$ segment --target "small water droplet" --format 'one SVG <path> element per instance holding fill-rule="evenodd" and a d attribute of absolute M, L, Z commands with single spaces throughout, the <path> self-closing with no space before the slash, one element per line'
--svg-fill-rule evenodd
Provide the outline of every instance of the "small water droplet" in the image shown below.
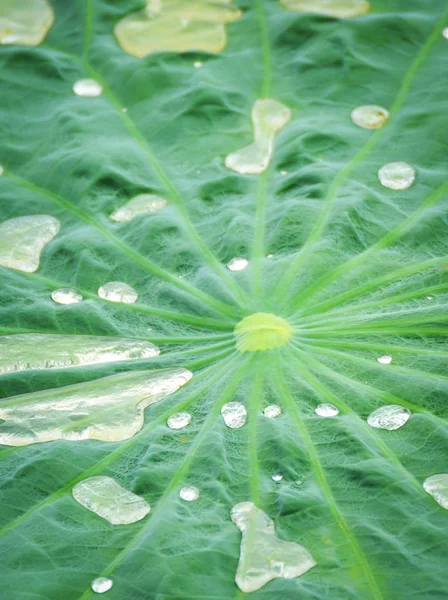
<path fill-rule="evenodd" d="M 182 500 L 190 502 L 198 499 L 200 495 L 199 489 L 197 487 L 193 486 L 185 486 L 180 489 L 179 495 Z"/>
<path fill-rule="evenodd" d="M 272 405 L 268 405 L 263 411 L 263 413 L 267 418 L 274 419 L 280 416 L 282 413 L 280 406 L 273 404 Z"/>
<path fill-rule="evenodd" d="M 338 415 L 339 411 L 337 407 L 330 403 L 321 403 L 315 408 L 315 412 L 318 416 L 325 417 L 334 417 Z"/>
<path fill-rule="evenodd" d="M 430 476 L 424 481 L 423 486 L 424 490 L 432 496 L 436 501 L 439 505 L 448 510 L 448 473 L 443 473 Z"/>
<path fill-rule="evenodd" d="M 128 112 L 128 108 L 126 107 L 122 107 L 121 110 L 121 112 L 126 113 Z"/>
<path fill-rule="evenodd" d="M 305 477 L 303 474 L 302 476 L 298 477 L 300 478 L 295 481 L 295 484 L 299 486 L 300 486 L 304 483 Z"/>
<path fill-rule="evenodd" d="M 167 422 L 168 427 L 172 429 L 181 429 L 186 427 L 190 423 L 191 419 L 191 414 L 184 412 L 180 412 L 174 414 L 170 416 Z"/>
<path fill-rule="evenodd" d="M 113 584 L 113 583 L 112 579 L 105 577 L 101 577 L 94 579 L 91 584 L 91 587 L 94 592 L 97 593 L 101 594 L 106 592 L 112 588 Z"/>
<path fill-rule="evenodd" d="M 275 256 L 272 254 L 268 254 L 267 257 L 269 259 L 271 259 Z"/>
<path fill-rule="evenodd" d="M 0 164 L 0 176 L 3 175 L 4 171 L 4 169 Z"/>
<path fill-rule="evenodd" d="M 195 61 L 193 64 L 194 67 L 197 68 L 197 69 L 202 67 L 203 65 L 204 64 L 200 61 Z"/>
<path fill-rule="evenodd" d="M 286 170 L 281 170 L 280 173 L 282 176 L 286 176 L 288 173 L 288 171 Z"/>
<path fill-rule="evenodd" d="M 388 119 L 389 115 L 388 111 L 384 108 L 377 105 L 363 105 L 353 110 L 351 114 L 351 118 L 354 124 L 365 129 L 378 129 L 382 127 Z"/>
<path fill-rule="evenodd" d="M 132 304 L 136 302 L 138 298 L 137 292 L 130 286 L 122 282 L 113 281 L 105 284 L 98 289 L 98 296 L 111 302 L 120 302 L 128 304 Z"/>
<path fill-rule="evenodd" d="M 73 91 L 77 96 L 88 97 L 98 97 L 102 94 L 103 90 L 102 86 L 95 79 L 87 78 L 77 80 L 73 86 Z"/>
<path fill-rule="evenodd" d="M 446 27 L 445 29 L 444 27 L 442 34 L 445 39 L 448 39 L 448 27 Z"/>
<path fill-rule="evenodd" d="M 274 482 L 279 482 L 283 480 L 283 475 L 278 473 L 274 474 L 271 477 Z"/>
<path fill-rule="evenodd" d="M 226 425 L 230 428 L 234 429 L 243 427 L 246 422 L 247 417 L 247 413 L 246 409 L 242 403 L 236 402 L 231 402 L 224 405 L 221 409 L 221 413 L 224 419 Z"/>
<path fill-rule="evenodd" d="M 415 179 L 415 169 L 406 163 L 402 162 L 393 162 L 385 165 L 379 170 L 378 175 L 381 184 L 385 187 L 394 190 L 403 190 L 409 188 L 413 183 Z"/>
<path fill-rule="evenodd" d="M 398 429 L 401 427 L 407 422 L 411 415 L 411 412 L 405 407 L 398 405 L 386 405 L 377 409 L 368 416 L 367 423 L 372 427 L 381 429 L 394 430 Z"/>
<path fill-rule="evenodd" d="M 384 365 L 387 365 L 392 363 L 392 357 L 389 355 L 384 355 L 377 357 L 377 362 Z"/>
<path fill-rule="evenodd" d="M 244 269 L 248 266 L 248 261 L 246 258 L 240 257 L 233 257 L 227 264 L 227 268 L 232 271 L 240 271 Z"/>
<path fill-rule="evenodd" d="M 151 194 L 139 194 L 118 208 L 110 215 L 110 219 L 117 222 L 128 222 L 137 216 L 138 216 L 148 213 L 154 213 L 161 210 L 167 206 L 167 200 L 157 195 Z"/>
<path fill-rule="evenodd" d="M 425 299 L 429 300 L 433 300 L 434 297 L 430 295 L 425 297 L 427 298 Z"/>
<path fill-rule="evenodd" d="M 68 305 L 81 302 L 83 299 L 82 295 L 76 290 L 71 288 L 60 288 L 55 290 L 51 293 L 51 297 L 54 302 L 65 305 Z"/>

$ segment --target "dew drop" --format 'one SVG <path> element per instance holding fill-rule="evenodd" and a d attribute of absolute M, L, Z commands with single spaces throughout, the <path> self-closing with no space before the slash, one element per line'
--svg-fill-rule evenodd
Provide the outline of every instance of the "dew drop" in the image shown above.
<path fill-rule="evenodd" d="M 227 264 L 227 268 L 231 271 L 240 271 L 244 269 L 248 266 L 248 261 L 246 258 L 240 257 L 233 257 Z"/>
<path fill-rule="evenodd" d="M 288 173 L 288 171 L 286 170 L 281 170 L 280 173 L 282 176 L 286 176 Z"/>
<path fill-rule="evenodd" d="M 411 412 L 405 407 L 398 405 L 386 405 L 377 409 L 369 415 L 367 422 L 371 427 L 389 430 L 395 430 L 400 428 L 407 422 L 411 415 Z"/>
<path fill-rule="evenodd" d="M 60 288 L 55 290 L 51 293 L 51 297 L 53 301 L 59 304 L 68 305 L 78 303 L 82 301 L 83 299 L 82 295 L 76 290 L 71 288 Z"/>
<path fill-rule="evenodd" d="M 226 425 L 230 428 L 234 429 L 243 427 L 246 422 L 247 417 L 247 413 L 246 409 L 242 403 L 236 402 L 225 403 L 221 409 L 221 413 L 224 419 Z"/>
<path fill-rule="evenodd" d="M 3 175 L 4 171 L 4 169 L 0 164 L 0 176 Z"/>
<path fill-rule="evenodd" d="M 191 419 L 191 414 L 184 412 L 180 412 L 174 414 L 170 416 L 167 422 L 168 427 L 175 430 L 185 428 L 190 423 Z"/>
<path fill-rule="evenodd" d="M 384 355 L 377 357 L 377 362 L 384 365 L 387 365 L 392 363 L 392 357 L 389 355 Z"/>
<path fill-rule="evenodd" d="M 200 493 L 198 488 L 194 486 L 185 486 L 183 487 L 182 487 L 179 493 L 180 498 L 185 501 L 190 502 L 198 499 L 200 495 Z"/>
<path fill-rule="evenodd" d="M 147 213 L 153 213 L 161 210 L 167 206 L 167 200 L 159 196 L 151 194 L 140 194 L 132 199 L 122 206 L 118 208 L 110 215 L 110 219 L 117 222 L 129 222 L 135 217 Z"/>
<path fill-rule="evenodd" d="M 274 255 L 270 253 L 271 254 L 267 254 L 267 258 L 270 259 L 272 259 Z"/>
<path fill-rule="evenodd" d="M 318 416 L 325 417 L 334 417 L 338 415 L 339 411 L 336 406 L 330 403 L 321 403 L 315 408 L 315 412 Z"/>
<path fill-rule="evenodd" d="M 112 281 L 105 284 L 98 289 L 98 296 L 103 299 L 113 302 L 119 302 L 128 304 L 132 304 L 136 302 L 138 298 L 138 294 L 132 287 L 125 283 L 116 281 Z"/>
<path fill-rule="evenodd" d="M 388 111 L 383 107 L 376 105 L 363 105 L 353 110 L 351 114 L 351 118 L 354 124 L 365 129 L 379 129 L 385 124 L 389 116 Z"/>
<path fill-rule="evenodd" d="M 274 474 L 271 477 L 274 482 L 279 482 L 283 480 L 283 475 L 278 473 Z"/>
<path fill-rule="evenodd" d="M 423 486 L 424 490 L 433 497 L 440 506 L 448 510 L 448 473 L 443 473 L 430 476 L 424 481 Z"/>
<path fill-rule="evenodd" d="M 103 89 L 100 83 L 93 79 L 89 78 L 77 80 L 73 86 L 73 91 L 77 96 L 88 97 L 98 97 L 102 95 Z"/>
<path fill-rule="evenodd" d="M 431 301 L 431 299 L 432 301 L 434 297 L 430 295 L 425 297 L 427 298 L 426 299 Z"/>
<path fill-rule="evenodd" d="M 271 404 L 273 405 L 268 405 L 263 411 L 263 413 L 267 418 L 274 419 L 280 416 L 282 413 L 281 407 L 275 404 Z"/>
<path fill-rule="evenodd" d="M 203 65 L 203 63 L 199 61 L 195 61 L 193 64 L 193 66 L 197 69 L 201 68 Z"/>
<path fill-rule="evenodd" d="M 445 39 L 448 39 L 448 27 L 446 27 L 445 29 L 444 27 L 442 34 Z"/>
<path fill-rule="evenodd" d="M 113 583 L 112 579 L 105 577 L 101 577 L 94 579 L 91 584 L 91 586 L 92 590 L 96 593 L 102 594 L 108 591 L 112 588 L 113 584 Z"/>
<path fill-rule="evenodd" d="M 385 165 L 379 170 L 378 175 L 381 184 L 385 187 L 394 190 L 403 190 L 409 188 L 413 183 L 415 179 L 415 169 L 406 163 L 402 162 L 393 162 Z"/>
<path fill-rule="evenodd" d="M 128 112 L 128 108 L 127 107 L 123 107 L 119 110 L 121 110 L 121 112 L 126 113 Z"/>
<path fill-rule="evenodd" d="M 3 0 L 0 7 L 0 43 L 6 45 L 10 45 L 14 44 L 28 46 L 38 46 L 45 38 L 54 21 L 54 13 L 50 5 L 47 0 L 11 0 L 7 1 Z"/>

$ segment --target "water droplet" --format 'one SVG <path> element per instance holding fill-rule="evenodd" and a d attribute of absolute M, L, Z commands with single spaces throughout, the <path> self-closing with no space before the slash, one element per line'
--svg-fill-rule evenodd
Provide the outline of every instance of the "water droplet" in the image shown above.
<path fill-rule="evenodd" d="M 298 477 L 300 478 L 295 481 L 295 484 L 299 486 L 300 486 L 304 483 L 305 477 L 303 474 L 302 476 Z"/>
<path fill-rule="evenodd" d="M 93 79 L 87 78 L 77 80 L 73 86 L 73 91 L 77 96 L 88 97 L 98 97 L 102 95 L 103 89 L 100 83 Z"/>
<path fill-rule="evenodd" d="M 368 0 L 281 0 L 281 4 L 291 11 L 315 13 L 328 15 L 340 18 L 352 18 L 366 13 L 370 10 L 370 6 Z"/>
<path fill-rule="evenodd" d="M 195 61 L 193 64 L 194 67 L 197 68 L 197 69 L 202 67 L 203 65 L 203 63 L 199 61 Z"/>
<path fill-rule="evenodd" d="M 44 248 L 56 235 L 59 231 L 60 227 L 60 223 L 58 219 L 48 215 L 31 215 L 29 216 L 16 217 L 0 223 L 0 266 L 2 266 L 26 272 L 34 272 L 39 268 L 40 260 L 40 256 Z"/>
<path fill-rule="evenodd" d="M 65 305 L 68 305 L 81 302 L 83 299 L 82 295 L 76 290 L 71 288 L 60 288 L 55 290 L 51 293 L 51 297 L 54 302 Z"/>
<path fill-rule="evenodd" d="M 0 176 L 3 175 L 4 171 L 4 169 L 0 164 Z"/>
<path fill-rule="evenodd" d="M 268 259 L 272 259 L 274 255 L 272 254 L 268 254 L 267 257 Z"/>
<path fill-rule="evenodd" d="M 377 358 L 377 362 L 384 365 L 387 365 L 392 363 L 392 357 L 389 355 L 382 355 Z"/>
<path fill-rule="evenodd" d="M 182 500 L 190 502 L 198 499 L 200 495 L 199 489 L 197 487 L 193 486 L 185 486 L 180 489 L 179 495 Z"/>
<path fill-rule="evenodd" d="M 426 299 L 431 301 L 431 299 L 432 301 L 434 297 L 430 295 L 425 297 L 427 298 Z"/>
<path fill-rule="evenodd" d="M 172 429 L 181 429 L 187 427 L 191 420 L 191 414 L 184 412 L 180 412 L 174 414 L 170 416 L 167 422 L 168 427 Z"/>
<path fill-rule="evenodd" d="M 280 173 L 282 176 L 286 176 L 288 173 L 288 171 L 286 170 L 281 170 Z"/>
<path fill-rule="evenodd" d="M 275 473 L 277 474 L 273 474 L 271 477 L 274 482 L 279 482 L 283 480 L 283 475 L 281 474 Z"/>
<path fill-rule="evenodd" d="M 122 206 L 117 209 L 110 215 L 110 219 L 117 222 L 129 222 L 136 216 L 147 213 L 153 213 L 165 208 L 167 204 L 167 200 L 159 196 L 151 194 L 142 194 L 135 197 Z"/>
<path fill-rule="evenodd" d="M 445 29 L 444 27 L 442 34 L 445 39 L 448 39 L 448 27 L 446 27 Z"/>
<path fill-rule="evenodd" d="M 440 474 L 433 475 L 429 477 L 424 481 L 423 486 L 424 490 L 434 498 L 439 505 L 448 510 L 448 473 Z"/>
<path fill-rule="evenodd" d="M 415 171 L 413 167 L 403 162 L 393 162 L 385 165 L 379 170 L 378 175 L 381 184 L 385 187 L 394 190 L 403 190 L 409 188 L 413 183 L 415 179 Z"/>
<path fill-rule="evenodd" d="M 4 399 L 0 406 L 0 417 L 6 421 L 0 428 L 0 444 L 11 446 L 25 446 L 30 444 L 47 442 L 60 439 L 71 440 L 95 439 L 107 442 L 117 442 L 131 438 L 143 427 L 145 416 L 145 408 L 162 400 L 177 390 L 192 378 L 192 372 L 181 368 L 169 368 L 167 369 L 125 372 L 95 380 L 58 388 L 40 391 Z"/>
<path fill-rule="evenodd" d="M 226 425 L 230 428 L 234 429 L 243 427 L 246 422 L 247 417 L 247 413 L 246 409 L 242 403 L 236 402 L 225 403 L 221 409 L 221 413 L 224 419 Z"/>
<path fill-rule="evenodd" d="M 128 108 L 126 107 L 122 107 L 121 110 L 121 112 L 126 113 L 128 112 Z"/>
<path fill-rule="evenodd" d="M 0 43 L 5 45 L 14 44 L 28 46 L 38 46 L 45 38 L 54 21 L 54 13 L 47 0 L 31 0 L 21 1 L 15 0 L 5 1 L 3 0 L 0 15 Z"/>
<path fill-rule="evenodd" d="M 350 115 L 353 123 L 362 128 L 367 129 L 379 129 L 385 124 L 389 116 L 388 111 L 383 107 L 376 105 L 366 105 L 355 108 Z"/>
<path fill-rule="evenodd" d="M 371 427 L 389 430 L 395 430 L 400 428 L 407 422 L 411 415 L 411 412 L 405 407 L 398 405 L 386 405 L 377 409 L 369 415 L 367 422 Z"/>
<path fill-rule="evenodd" d="M 280 416 L 282 413 L 281 407 L 275 404 L 271 404 L 273 405 L 268 405 L 263 411 L 263 413 L 267 418 L 274 419 Z"/>
<path fill-rule="evenodd" d="M 338 415 L 339 411 L 337 407 L 330 403 L 321 403 L 315 408 L 315 412 L 318 416 L 325 417 L 334 417 Z"/>
<path fill-rule="evenodd" d="M 113 584 L 113 583 L 112 579 L 105 577 L 101 577 L 94 579 L 91 584 L 91 587 L 94 592 L 102 594 L 108 591 L 112 588 Z"/>
<path fill-rule="evenodd" d="M 231 519 L 242 533 L 239 561 L 235 579 L 237 585 L 245 594 L 258 590 L 274 578 L 294 578 L 303 574 L 316 565 L 310 553 L 302 546 L 296 543 L 281 540 L 275 535 L 274 522 L 251 502 L 243 502 L 233 507 L 231 514 Z"/>
<path fill-rule="evenodd" d="M 225 166 L 230 169 L 242 174 L 259 174 L 266 170 L 271 160 L 273 152 L 275 135 L 291 120 L 291 112 L 289 108 L 273 99 L 260 99 L 255 102 L 251 115 L 254 132 L 254 142 L 250 145 L 234 152 L 228 155 L 225 160 Z"/>
<path fill-rule="evenodd" d="M 283 318 L 271 313 L 255 313 L 242 319 L 234 328 L 234 335 L 236 338 L 236 347 L 240 352 L 264 350 L 271 349 L 285 345 L 289 340 L 293 331 L 290 325 Z"/>
<path fill-rule="evenodd" d="M 136 495 L 119 485 L 113 478 L 104 476 L 92 476 L 76 484 L 73 488 L 72 492 L 73 496 L 77 502 L 86 508 L 115 525 L 121 525 L 134 523 L 144 518 L 150 511 L 150 505 L 142 498 Z"/>
<path fill-rule="evenodd" d="M 153 52 L 176 52 L 199 51 L 215 53 L 221 52 L 227 44 L 227 38 L 225 24 L 240 18 L 242 13 L 228 0 L 224 2 L 217 2 L 213 0 L 197 0 L 193 3 L 189 2 L 168 2 L 157 0 L 147 0 L 146 8 L 131 14 L 120 20 L 116 26 L 114 32 L 118 42 L 124 51 L 134 56 L 141 58 Z"/>
<path fill-rule="evenodd" d="M 233 257 L 227 264 L 227 268 L 232 271 L 240 271 L 244 269 L 248 266 L 248 261 L 246 258 L 238 257 Z"/>
<path fill-rule="evenodd" d="M 116 281 L 112 281 L 105 284 L 98 289 L 98 296 L 103 299 L 113 302 L 119 302 L 128 304 L 132 304 L 136 302 L 138 298 L 138 294 L 132 287 L 125 283 Z"/>

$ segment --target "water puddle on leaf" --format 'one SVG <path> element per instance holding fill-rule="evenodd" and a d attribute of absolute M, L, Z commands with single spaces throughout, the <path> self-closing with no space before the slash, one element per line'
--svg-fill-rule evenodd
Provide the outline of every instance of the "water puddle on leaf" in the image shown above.
<path fill-rule="evenodd" d="M 54 302 L 64 305 L 68 305 L 78 303 L 82 301 L 83 299 L 82 295 L 76 290 L 71 288 L 60 288 L 55 290 L 51 293 L 51 297 Z"/>
<path fill-rule="evenodd" d="M 365 0 L 281 0 L 281 4 L 291 11 L 305 12 L 329 15 L 341 18 L 352 18 L 367 13 L 370 8 L 369 2 Z"/>
<path fill-rule="evenodd" d="M 271 160 L 273 152 L 275 135 L 291 120 L 291 112 L 289 108 L 277 101 L 272 99 L 260 99 L 255 102 L 251 115 L 254 131 L 254 142 L 250 145 L 234 152 L 228 155 L 225 160 L 225 166 L 230 169 L 242 174 L 259 174 L 266 170 Z"/>
<path fill-rule="evenodd" d="M 389 430 L 395 430 L 400 428 L 407 422 L 411 415 L 411 412 L 405 407 L 398 405 L 386 405 L 377 409 L 369 415 L 367 422 L 371 427 Z"/>
<path fill-rule="evenodd" d="M 304 547 L 299 544 L 278 539 L 275 533 L 274 522 L 251 502 L 243 502 L 233 507 L 231 514 L 231 519 L 242 533 L 242 540 L 240 550 L 240 557 L 235 580 L 238 586 L 245 594 L 258 590 L 274 578 L 294 578 L 303 574 L 316 565 L 311 555 Z"/>
<path fill-rule="evenodd" d="M 112 478 L 104 476 L 92 476 L 80 482 L 74 486 L 72 492 L 73 496 L 77 502 L 86 508 L 115 525 L 122 525 L 134 523 L 144 518 L 150 512 L 150 505 L 142 498 L 125 489 Z"/>
<path fill-rule="evenodd" d="M 113 281 L 105 284 L 98 289 L 98 295 L 99 297 L 108 301 L 128 304 L 132 304 L 136 302 L 138 298 L 138 295 L 135 289 L 123 282 Z"/>
<path fill-rule="evenodd" d="M 440 506 L 448 510 L 448 473 L 443 473 L 430 476 L 424 481 L 423 486 L 424 490 L 433 497 Z"/>
<path fill-rule="evenodd" d="M 43 41 L 52 25 L 54 21 L 54 14 L 52 8 L 47 0 L 1 0 L 0 5 L 0 43 L 6 45 L 14 45 L 37 46 Z"/>
<path fill-rule="evenodd" d="M 142 194 L 135 197 L 122 206 L 118 208 L 110 215 L 110 219 L 117 222 L 129 222 L 135 217 L 143 214 L 156 212 L 166 207 L 167 205 L 167 200 L 159 196 L 151 194 Z"/>
<path fill-rule="evenodd" d="M 246 409 L 242 403 L 236 402 L 231 402 L 223 405 L 221 409 L 221 413 L 226 425 L 231 429 L 235 429 L 243 427 L 246 422 L 247 418 L 247 413 Z"/>

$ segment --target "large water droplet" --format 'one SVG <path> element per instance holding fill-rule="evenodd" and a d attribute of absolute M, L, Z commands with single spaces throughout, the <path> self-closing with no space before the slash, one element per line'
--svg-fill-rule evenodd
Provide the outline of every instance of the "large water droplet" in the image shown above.
<path fill-rule="evenodd" d="M 231 519 L 242 533 L 242 540 L 240 550 L 240 556 L 235 580 L 239 588 L 245 593 L 249 593 L 259 589 L 274 578 L 295 578 L 305 573 L 316 564 L 311 555 L 304 547 L 296 543 L 281 540 L 275 535 L 274 522 L 251 502 L 243 502 L 233 507 L 231 514 Z"/>
<path fill-rule="evenodd" d="M 199 489 L 197 487 L 193 486 L 185 486 L 180 489 L 179 495 L 182 500 L 190 502 L 198 499 L 200 495 Z"/>
<path fill-rule="evenodd" d="M 293 332 L 291 327 L 286 320 L 279 316 L 271 313 L 254 313 L 242 319 L 234 328 L 234 335 L 236 338 L 236 348 L 241 352 L 267 350 L 283 346 L 289 341 Z"/>
<path fill-rule="evenodd" d="M 104 476 L 94 476 L 86 479 L 75 485 L 72 491 L 73 496 L 77 502 L 86 508 L 115 525 L 122 525 L 134 523 L 144 518 L 150 512 L 150 505 L 142 498 L 136 495 L 119 485 L 114 479 Z"/>
<path fill-rule="evenodd" d="M 405 407 L 398 405 L 386 405 L 377 409 L 369 415 L 367 422 L 371 427 L 389 430 L 395 430 L 400 428 L 407 422 L 411 415 L 411 412 Z"/>
<path fill-rule="evenodd" d="M 93 79 L 87 78 L 77 80 L 73 86 L 73 91 L 77 96 L 88 97 L 98 97 L 102 95 L 103 89 L 100 83 Z"/>
<path fill-rule="evenodd" d="M 339 411 L 337 407 L 330 403 L 320 403 L 315 409 L 315 413 L 320 416 L 323 417 L 334 417 L 338 415 Z"/>
<path fill-rule="evenodd" d="M 381 184 L 385 187 L 394 190 L 403 190 L 409 188 L 413 183 L 415 179 L 415 171 L 413 167 L 403 162 L 393 162 L 385 165 L 379 170 L 378 175 Z"/>
<path fill-rule="evenodd" d="M 273 404 L 272 405 L 268 405 L 263 411 L 263 413 L 267 418 L 274 419 L 280 416 L 282 413 L 281 407 L 277 405 Z"/>
<path fill-rule="evenodd" d="M 225 160 L 226 167 L 242 174 L 259 174 L 266 170 L 271 160 L 273 152 L 275 135 L 291 120 L 291 112 L 289 108 L 273 99 L 260 99 L 255 102 L 251 115 L 254 132 L 254 142 L 250 145 L 234 152 L 228 155 Z"/>
<path fill-rule="evenodd" d="M 191 419 L 191 414 L 184 412 L 180 412 L 174 414 L 170 416 L 167 422 L 168 427 L 175 430 L 184 428 L 190 423 Z"/>
<path fill-rule="evenodd" d="M 2 266 L 26 272 L 34 272 L 38 269 L 40 262 L 40 256 L 44 248 L 56 235 L 60 228 L 60 223 L 58 219 L 48 215 L 31 215 L 12 218 L 0 224 L 0 266 Z"/>
<path fill-rule="evenodd" d="M 227 268 L 232 271 L 240 271 L 244 269 L 248 266 L 248 261 L 246 258 L 240 257 L 233 257 L 227 264 Z"/>
<path fill-rule="evenodd" d="M 246 422 L 247 417 L 247 413 L 246 409 L 242 403 L 236 402 L 231 402 L 223 405 L 221 409 L 221 413 L 224 419 L 226 425 L 230 428 L 234 429 L 243 427 Z"/>
<path fill-rule="evenodd" d="M 68 305 L 81 302 L 83 299 L 82 295 L 76 290 L 71 288 L 60 288 L 55 290 L 51 293 L 51 297 L 54 302 L 65 305 Z"/>
<path fill-rule="evenodd" d="M 448 473 L 443 473 L 430 476 L 424 481 L 423 486 L 424 490 L 432 496 L 436 501 L 439 505 L 448 510 Z"/>
<path fill-rule="evenodd" d="M 389 355 L 382 355 L 377 358 L 377 362 L 384 365 L 387 365 L 392 363 L 392 357 Z"/>
<path fill-rule="evenodd" d="M 352 111 L 351 116 L 353 123 L 362 128 L 367 129 L 378 129 L 382 127 L 388 119 L 389 115 L 388 111 L 383 107 L 376 105 L 365 105 L 358 107 Z"/>
<path fill-rule="evenodd" d="M 167 203 L 166 199 L 153 194 L 141 194 L 128 201 L 128 202 L 114 211 L 110 216 L 111 220 L 119 222 L 129 222 L 135 217 L 142 214 L 156 212 L 166 207 Z"/>
<path fill-rule="evenodd" d="M 340 18 L 352 18 L 367 13 L 370 8 L 368 0 L 281 0 L 281 3 L 288 9 L 292 11 L 305 12 L 329 15 Z"/>
<path fill-rule="evenodd" d="M 105 284 L 98 289 L 98 296 L 111 302 L 119 302 L 128 304 L 132 304 L 136 302 L 138 298 L 138 294 L 133 288 L 124 282 L 114 281 Z"/>
<path fill-rule="evenodd" d="M 109 578 L 105 577 L 101 577 L 94 579 L 91 584 L 91 587 L 94 592 L 100 594 L 104 593 L 108 591 L 112 588 L 113 584 L 113 580 Z"/>
<path fill-rule="evenodd" d="M 46 36 L 54 21 L 54 14 L 47 0 L 2 0 L 0 4 L 0 43 L 6 45 L 13 45 L 36 46 L 40 44 Z"/>

